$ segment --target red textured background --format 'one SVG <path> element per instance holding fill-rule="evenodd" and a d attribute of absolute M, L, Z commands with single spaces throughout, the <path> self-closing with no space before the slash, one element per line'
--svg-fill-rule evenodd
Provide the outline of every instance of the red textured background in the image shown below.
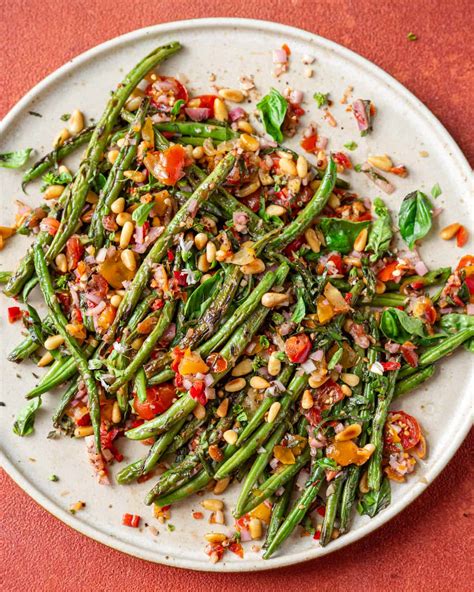
<path fill-rule="evenodd" d="M 4 115 L 27 90 L 69 59 L 101 42 L 137 28 L 171 20 L 215 16 L 235 16 L 273 20 L 305 28 L 346 46 L 379 65 L 414 92 L 444 124 L 459 144 L 470 162 L 474 162 L 474 76 L 472 56 L 474 8 L 471 0 L 427 0 L 378 2 L 371 0 L 338 1 L 316 0 L 262 0 L 250 3 L 239 0 L 159 2 L 155 0 L 0 0 L 0 74 L 2 81 L 0 96 L 0 117 Z M 248 574 L 204 574 L 160 566 L 129 557 L 86 538 L 55 519 L 23 493 L 4 473 L 0 471 L 0 590 L 5 592 L 82 590 L 145 592 L 156 589 L 177 591 L 252 590 L 268 588 L 275 592 L 298 589 L 305 590 L 423 591 L 470 590 L 474 574 L 472 569 L 473 487 L 472 451 L 474 438 L 471 434 L 448 467 L 432 486 L 402 514 L 364 540 L 322 559 L 279 571 Z M 417 34 L 418 41 L 409 43 L 405 37 L 410 30 Z"/>

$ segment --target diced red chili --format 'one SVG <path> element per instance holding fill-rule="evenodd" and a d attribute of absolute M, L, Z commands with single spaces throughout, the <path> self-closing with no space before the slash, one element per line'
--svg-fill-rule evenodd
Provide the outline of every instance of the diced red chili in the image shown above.
<path fill-rule="evenodd" d="M 22 315 L 22 312 L 20 308 L 16 306 L 12 307 L 8 307 L 8 319 L 9 323 L 13 323 L 21 319 Z"/>
<path fill-rule="evenodd" d="M 122 524 L 126 526 L 134 528 L 138 528 L 141 518 L 139 515 L 135 515 L 127 513 L 125 513 L 122 518 Z"/>

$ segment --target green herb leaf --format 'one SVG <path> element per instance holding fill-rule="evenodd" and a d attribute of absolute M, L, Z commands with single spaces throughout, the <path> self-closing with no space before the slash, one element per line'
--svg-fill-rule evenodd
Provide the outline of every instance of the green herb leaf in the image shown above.
<path fill-rule="evenodd" d="M 273 313 L 271 318 L 274 324 L 279 325 L 283 323 L 284 321 L 285 320 L 283 315 L 279 313 Z"/>
<path fill-rule="evenodd" d="M 474 338 L 471 338 L 464 343 L 464 349 L 469 352 L 472 353 L 474 353 Z"/>
<path fill-rule="evenodd" d="M 153 201 L 149 203 L 144 203 L 134 210 L 132 214 L 132 219 L 136 222 L 138 226 L 142 226 L 146 222 L 151 211 L 156 204 Z"/>
<path fill-rule="evenodd" d="M 0 154 L 0 167 L 6 168 L 17 169 L 23 167 L 27 162 L 29 158 L 33 148 L 27 148 L 27 149 L 6 153 Z"/>
<path fill-rule="evenodd" d="M 434 199 L 435 199 L 441 195 L 442 194 L 442 190 L 439 184 L 440 183 L 436 183 L 431 190 L 431 194 Z"/>
<path fill-rule="evenodd" d="M 264 335 L 260 335 L 259 338 L 259 345 L 264 349 L 268 349 L 270 346 L 270 342 L 268 338 Z"/>
<path fill-rule="evenodd" d="M 370 221 L 358 222 L 352 222 L 336 218 L 320 218 L 320 227 L 325 237 L 327 250 L 334 250 L 346 254 L 352 251 L 354 242 L 362 229 L 370 227 Z"/>
<path fill-rule="evenodd" d="M 293 322 L 298 324 L 304 319 L 306 312 L 306 306 L 303 295 L 303 291 L 300 289 L 297 290 L 298 295 L 297 302 L 291 318 Z"/>
<path fill-rule="evenodd" d="M 344 143 L 344 147 L 351 151 L 355 150 L 358 146 L 358 145 L 356 142 L 352 141 L 345 144 Z"/>
<path fill-rule="evenodd" d="M 324 469 L 334 470 L 338 470 L 338 466 L 335 460 L 327 457 L 322 457 L 324 458 L 317 459 L 315 462 L 316 465 Z"/>
<path fill-rule="evenodd" d="M 401 236 L 411 250 L 413 248 L 416 241 L 424 237 L 430 231 L 432 224 L 432 217 L 433 207 L 430 201 L 426 195 L 419 191 L 414 191 L 406 196 L 402 203 L 399 214 L 398 223 Z"/>
<path fill-rule="evenodd" d="M 72 182 L 72 175 L 68 172 L 64 172 L 58 175 L 57 175 L 52 172 L 47 172 L 42 178 L 43 184 L 41 187 L 41 191 L 45 191 L 46 188 L 51 185 L 66 185 Z"/>
<path fill-rule="evenodd" d="M 355 164 L 353 167 L 356 172 L 361 172 L 362 168 L 362 165 L 360 164 Z"/>
<path fill-rule="evenodd" d="M 335 352 L 329 361 L 327 366 L 328 370 L 333 370 L 339 362 L 343 356 L 344 350 L 341 346 Z"/>
<path fill-rule="evenodd" d="M 318 108 L 322 108 L 324 106 L 328 104 L 328 99 L 329 93 L 327 93 L 315 92 L 313 96 L 313 97 L 316 102 L 318 106 Z"/>
<path fill-rule="evenodd" d="M 221 281 L 223 274 L 222 269 L 202 283 L 195 289 L 193 291 L 187 300 L 183 311 L 184 317 L 188 320 L 199 314 L 203 303 L 212 297 Z"/>
<path fill-rule="evenodd" d="M 51 474 L 48 478 L 50 481 L 55 482 L 59 481 L 59 477 L 55 474 Z"/>
<path fill-rule="evenodd" d="M 17 435 L 22 437 L 28 435 L 32 433 L 34 429 L 35 414 L 40 407 L 42 402 L 40 396 L 34 399 L 23 408 L 18 415 L 16 420 L 13 426 L 13 432 Z"/>
<path fill-rule="evenodd" d="M 409 32 L 407 35 L 407 39 L 410 41 L 416 41 L 418 39 L 416 34 L 412 33 L 414 32 Z"/>
<path fill-rule="evenodd" d="M 453 314 L 442 315 L 441 317 L 440 324 L 441 328 L 449 333 L 456 333 L 460 331 L 474 327 L 474 316 L 465 314 L 451 313 Z"/>
<path fill-rule="evenodd" d="M 386 476 L 382 482 L 379 491 L 370 491 L 363 496 L 359 502 L 357 508 L 360 515 L 367 515 L 372 518 L 391 503 L 391 489 L 389 480 Z"/>
<path fill-rule="evenodd" d="M 380 327 L 384 335 L 388 338 L 399 343 L 403 343 L 409 340 L 413 341 L 416 336 L 423 338 L 425 337 L 424 323 L 421 320 L 410 316 L 405 312 L 395 308 L 387 308 L 382 314 Z"/>
<path fill-rule="evenodd" d="M 276 142 L 283 142 L 283 136 L 281 129 L 287 111 L 288 105 L 285 99 L 276 89 L 272 88 L 269 94 L 265 95 L 257 104 L 257 108 L 260 112 L 265 130 Z"/>
<path fill-rule="evenodd" d="M 373 252 L 369 259 L 373 262 L 377 261 L 389 248 L 391 241 L 393 237 L 392 224 L 390 213 L 382 199 L 376 198 L 374 201 L 374 210 L 378 218 L 372 225 L 366 249 Z"/>
<path fill-rule="evenodd" d="M 179 100 L 175 102 L 171 111 L 171 116 L 174 117 L 178 116 L 182 107 L 185 103 L 185 101 L 181 99 L 179 99 Z"/>
<path fill-rule="evenodd" d="M 66 113 L 60 116 L 60 120 L 64 121 L 68 121 L 70 119 L 71 115 L 70 113 Z"/>

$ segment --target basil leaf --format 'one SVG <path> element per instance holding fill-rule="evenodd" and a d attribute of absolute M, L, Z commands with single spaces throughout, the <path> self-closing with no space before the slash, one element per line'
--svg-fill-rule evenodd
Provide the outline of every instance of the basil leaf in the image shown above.
<path fill-rule="evenodd" d="M 344 147 L 351 151 L 357 149 L 358 145 L 356 142 L 352 141 L 345 144 L 344 143 Z"/>
<path fill-rule="evenodd" d="M 171 111 L 171 116 L 174 117 L 178 116 L 182 107 L 185 103 L 185 101 L 181 99 L 179 99 L 179 100 L 175 102 Z"/>
<path fill-rule="evenodd" d="M 7 168 L 15 169 L 20 168 L 25 165 L 29 158 L 32 148 L 27 148 L 27 149 L 6 153 L 0 154 L 0 167 Z"/>
<path fill-rule="evenodd" d="M 385 336 L 390 339 L 399 343 L 403 343 L 409 340 L 413 340 L 415 336 L 423 338 L 425 337 L 424 325 L 421 320 L 410 316 L 405 312 L 395 308 L 387 308 L 382 314 L 380 325 L 380 327 Z"/>
<path fill-rule="evenodd" d="M 305 316 L 306 312 L 306 307 L 303 295 L 303 291 L 299 289 L 297 292 L 298 294 L 297 302 L 291 318 L 293 322 L 298 324 L 302 321 Z"/>
<path fill-rule="evenodd" d="M 136 222 L 138 226 L 143 226 L 147 219 L 151 211 L 155 205 L 155 202 L 146 203 L 142 204 L 132 212 L 132 219 Z"/>
<path fill-rule="evenodd" d="M 459 331 L 467 329 L 474 327 L 474 316 L 465 314 L 452 313 L 452 314 L 443 315 L 440 321 L 440 325 L 442 329 L 450 333 L 456 333 Z"/>
<path fill-rule="evenodd" d="M 372 518 L 391 503 L 391 488 L 389 479 L 385 477 L 382 482 L 379 491 L 370 491 L 364 495 L 358 503 L 357 510 L 360 515 L 367 515 Z"/>
<path fill-rule="evenodd" d="M 352 222 L 336 218 L 321 218 L 319 222 L 320 227 L 325 237 L 326 245 L 327 249 L 337 251 L 343 254 L 346 254 L 352 251 L 354 242 L 361 230 L 370 226 L 370 221 L 358 222 Z"/>
<path fill-rule="evenodd" d="M 195 289 L 187 300 L 184 309 L 183 313 L 186 318 L 190 319 L 200 311 L 202 304 L 211 298 L 222 278 L 222 271 L 220 271 L 215 274 L 206 280 Z"/>
<path fill-rule="evenodd" d="M 276 89 L 272 88 L 269 94 L 265 95 L 257 105 L 257 108 L 260 112 L 265 130 L 276 142 L 283 142 L 283 136 L 281 129 L 287 111 L 288 105 L 285 99 Z"/>
<path fill-rule="evenodd" d="M 382 199 L 376 198 L 374 201 L 374 211 L 378 217 L 372 225 L 366 249 L 373 252 L 369 259 L 373 262 L 377 261 L 389 248 L 391 241 L 393 237 L 392 224 L 390 213 Z"/>
<path fill-rule="evenodd" d="M 42 402 L 40 396 L 34 399 L 23 408 L 18 415 L 16 420 L 13 426 L 13 432 L 17 435 L 22 437 L 28 435 L 32 433 L 34 429 L 35 414 L 40 407 Z"/>
<path fill-rule="evenodd" d="M 419 191 L 415 191 L 407 195 L 403 201 L 400 209 L 398 223 L 401 236 L 411 250 L 413 248 L 416 241 L 424 237 L 430 231 L 432 224 L 432 217 L 433 207 L 430 201 L 426 195 Z"/>
<path fill-rule="evenodd" d="M 434 199 L 435 199 L 441 195 L 442 194 L 442 190 L 439 184 L 440 183 L 436 183 L 431 190 L 431 194 Z"/>
<path fill-rule="evenodd" d="M 338 470 L 338 466 L 335 460 L 330 458 L 324 457 L 322 458 L 315 460 L 315 464 L 324 469 L 334 470 Z"/>

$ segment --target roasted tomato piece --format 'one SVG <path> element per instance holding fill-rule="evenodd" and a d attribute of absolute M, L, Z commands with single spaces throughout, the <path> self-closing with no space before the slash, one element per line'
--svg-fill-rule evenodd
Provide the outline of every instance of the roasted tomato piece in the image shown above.
<path fill-rule="evenodd" d="M 388 414 L 384 430 L 384 447 L 389 452 L 400 452 L 401 449 L 406 450 L 412 449 L 419 443 L 421 436 L 421 430 L 418 421 L 412 416 L 402 411 L 393 411 Z"/>
<path fill-rule="evenodd" d="M 302 363 L 306 361 L 310 353 L 312 344 L 310 338 L 304 332 L 299 334 L 295 335 L 286 340 L 285 345 L 285 352 L 290 362 L 295 363 Z"/>
<path fill-rule="evenodd" d="M 150 97 L 151 102 L 157 110 L 164 112 L 170 112 L 176 100 L 182 100 L 187 103 L 188 95 L 186 88 L 176 79 L 172 77 L 158 76 L 157 79 L 150 84 L 145 91 L 145 94 Z"/>
<path fill-rule="evenodd" d="M 317 392 L 317 396 L 318 404 L 323 410 L 328 409 L 336 403 L 344 398 L 344 394 L 340 386 L 335 382 L 331 379 L 328 379 L 322 386 L 318 387 Z"/>
<path fill-rule="evenodd" d="M 134 396 L 133 406 L 135 411 L 142 419 L 149 420 L 166 411 L 171 406 L 176 394 L 176 389 L 172 382 L 169 382 L 146 388 L 147 397 L 145 402 L 140 402 L 136 394 Z"/>
<path fill-rule="evenodd" d="M 80 240 L 77 236 L 73 236 L 68 239 L 66 246 L 66 254 L 68 270 L 70 271 L 75 270 L 84 253 L 84 248 Z"/>
<path fill-rule="evenodd" d="M 149 172 L 158 180 L 162 182 L 166 185 L 174 186 L 183 175 L 183 171 L 185 164 L 186 154 L 184 148 L 179 145 L 173 145 L 163 151 L 149 151 L 144 159 L 144 163 Z"/>

